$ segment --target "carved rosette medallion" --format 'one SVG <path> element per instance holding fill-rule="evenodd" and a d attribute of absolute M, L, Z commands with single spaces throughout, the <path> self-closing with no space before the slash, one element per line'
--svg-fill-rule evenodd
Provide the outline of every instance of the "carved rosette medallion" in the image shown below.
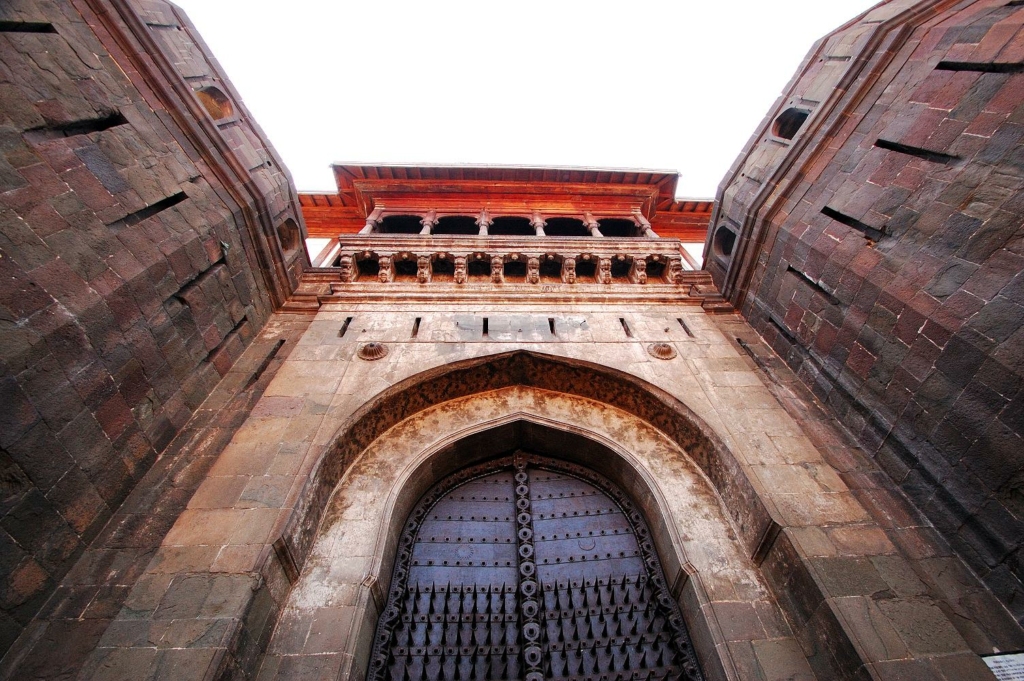
<path fill-rule="evenodd" d="M 373 361 L 378 360 L 386 356 L 389 351 L 385 344 L 377 342 L 369 342 L 360 346 L 357 352 L 357 356 L 362 359 L 368 361 Z"/>
<path fill-rule="evenodd" d="M 658 359 L 667 360 L 671 359 L 677 356 L 677 352 L 671 344 L 661 342 L 663 343 L 653 343 L 647 346 L 647 352 L 652 356 Z"/>

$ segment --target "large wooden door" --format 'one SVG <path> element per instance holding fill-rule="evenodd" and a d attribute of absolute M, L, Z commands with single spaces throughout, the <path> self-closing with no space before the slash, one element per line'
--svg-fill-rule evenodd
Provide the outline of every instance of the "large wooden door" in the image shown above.
<path fill-rule="evenodd" d="M 578 466 L 519 452 L 514 456 L 461 471 L 428 492 L 411 513 L 400 542 L 388 600 L 378 625 L 368 678 L 379 680 L 540 680 L 611 681 L 633 679 L 703 679 L 680 613 L 670 594 L 643 517 L 624 494 L 606 480 Z"/>

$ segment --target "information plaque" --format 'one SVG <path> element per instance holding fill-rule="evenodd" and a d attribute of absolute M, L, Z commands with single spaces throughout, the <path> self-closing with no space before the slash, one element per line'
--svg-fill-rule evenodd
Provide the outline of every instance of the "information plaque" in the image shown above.
<path fill-rule="evenodd" d="M 988 666 L 999 681 L 1024 681 L 1024 653 L 1010 653 L 1012 654 L 991 655 L 983 658 Z"/>

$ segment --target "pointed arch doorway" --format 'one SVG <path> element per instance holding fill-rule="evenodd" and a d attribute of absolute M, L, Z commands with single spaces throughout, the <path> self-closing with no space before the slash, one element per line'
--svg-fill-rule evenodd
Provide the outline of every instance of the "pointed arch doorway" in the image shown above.
<path fill-rule="evenodd" d="M 368 678 L 378 680 L 525 680 L 624 681 L 630 679 L 703 679 L 678 606 L 670 593 L 643 516 L 624 492 L 588 468 L 518 450 L 514 455 L 463 469 L 434 486 L 414 507 L 403 530 L 385 607 L 378 623 Z"/>

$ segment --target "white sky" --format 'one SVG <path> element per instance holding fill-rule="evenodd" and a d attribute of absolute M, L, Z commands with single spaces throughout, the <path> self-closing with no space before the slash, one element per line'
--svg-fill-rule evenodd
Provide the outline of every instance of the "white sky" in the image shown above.
<path fill-rule="evenodd" d="M 330 162 L 551 165 L 645 168 L 680 171 L 679 196 L 708 198 L 816 39 L 875 4 L 874 0 L 676 1 L 497 0 L 396 2 L 389 0 L 178 0 L 215 54 L 252 113 L 287 164 L 300 191 L 333 190 Z"/>

